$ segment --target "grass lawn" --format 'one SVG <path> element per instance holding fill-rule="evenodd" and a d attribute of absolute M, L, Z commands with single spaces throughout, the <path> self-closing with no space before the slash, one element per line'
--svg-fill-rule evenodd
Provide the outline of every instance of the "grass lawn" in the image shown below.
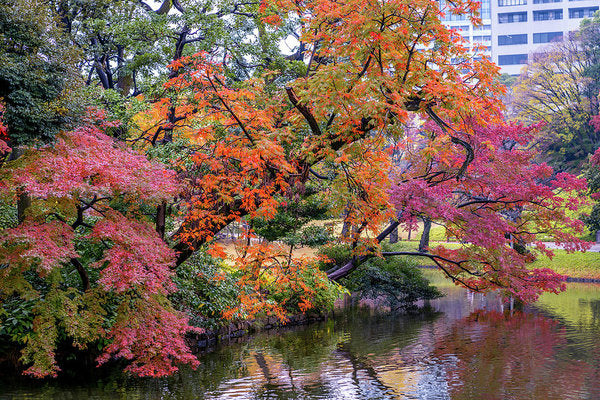
<path fill-rule="evenodd" d="M 600 279 L 600 253 L 596 252 L 579 253 L 579 252 L 567 254 L 565 250 L 554 250 L 555 256 L 551 259 L 545 256 L 541 256 L 532 264 L 532 268 L 549 268 L 563 275 L 579 278 L 595 278 Z M 422 224 L 419 224 L 418 228 L 410 233 L 411 240 L 408 240 L 408 232 L 399 231 L 399 235 L 400 241 L 393 245 L 393 250 L 398 251 L 416 251 L 422 228 Z M 440 245 L 449 248 L 458 248 L 460 244 L 453 242 L 446 242 L 445 231 L 444 227 L 433 225 L 431 232 L 431 248 Z M 232 258 L 236 256 L 236 245 L 230 240 L 220 240 L 219 242 L 224 246 L 227 254 Z M 297 257 L 300 256 L 314 256 L 317 250 L 305 247 L 294 249 L 293 255 Z M 332 226 L 335 234 L 341 233 L 341 221 L 333 220 L 328 221 L 319 221 L 320 224 L 327 224 Z M 432 261 L 427 258 L 419 258 L 418 261 L 423 265 L 432 265 Z"/>
<path fill-rule="evenodd" d="M 578 252 L 567 254 L 566 250 L 554 250 L 555 254 L 551 261 L 548 257 L 540 256 L 532 265 L 533 268 L 549 268 L 558 273 L 572 277 L 583 278 L 600 278 L 600 253 L 596 252 L 590 252 L 582 253 Z"/>
<path fill-rule="evenodd" d="M 541 256 L 530 266 L 533 268 L 549 268 L 560 274 L 577 278 L 591 278 L 600 279 L 600 252 L 591 252 L 581 253 L 583 252 L 568 253 L 564 250 L 554 250 L 555 256 L 551 259 L 545 256 Z M 418 241 L 403 241 L 393 245 L 397 251 L 415 251 L 418 246 Z M 432 241 L 429 246 L 433 247 L 440 245 L 449 248 L 458 248 L 460 244 L 453 242 L 447 243 L 442 241 L 438 242 Z M 421 265 L 431 265 L 432 263 L 428 258 L 422 258 Z"/>

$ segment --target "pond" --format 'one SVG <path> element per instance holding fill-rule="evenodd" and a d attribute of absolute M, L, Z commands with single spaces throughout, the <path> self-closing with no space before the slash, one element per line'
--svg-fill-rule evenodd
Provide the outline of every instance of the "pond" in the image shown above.
<path fill-rule="evenodd" d="M 158 380 L 118 377 L 86 382 L 54 382 L 24 386 L 0 383 L 0 399 L 428 399 L 600 399 L 600 285 L 570 283 L 567 291 L 559 295 L 545 295 L 536 303 L 521 311 L 510 311 L 498 296 L 476 294 L 442 283 L 441 288 L 447 296 L 430 302 L 430 311 L 409 316 L 355 308 L 340 309 L 327 321 L 302 327 L 260 334 L 239 343 L 230 344 L 202 357 L 202 364 L 196 371 L 186 370 L 171 378 Z"/>

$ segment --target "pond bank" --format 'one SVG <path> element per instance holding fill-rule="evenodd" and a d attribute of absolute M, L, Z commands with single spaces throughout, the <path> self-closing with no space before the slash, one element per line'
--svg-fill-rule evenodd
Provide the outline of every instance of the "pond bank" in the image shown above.
<path fill-rule="evenodd" d="M 283 322 L 275 317 L 268 317 L 263 319 L 247 321 L 233 322 L 218 329 L 209 331 L 199 334 L 194 334 L 189 336 L 191 343 L 190 345 L 195 352 L 203 352 L 210 351 L 219 344 L 224 344 L 235 343 L 237 340 L 259 332 L 268 331 L 279 328 L 305 325 L 316 322 L 327 321 L 329 314 L 327 312 L 322 314 L 301 314 L 289 316 L 287 321 Z"/>

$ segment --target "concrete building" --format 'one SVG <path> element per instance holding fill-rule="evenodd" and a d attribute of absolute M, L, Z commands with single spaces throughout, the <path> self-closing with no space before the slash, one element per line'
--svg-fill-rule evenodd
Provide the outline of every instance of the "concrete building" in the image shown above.
<path fill-rule="evenodd" d="M 560 40 L 571 32 L 577 30 L 583 18 L 590 18 L 600 7 L 600 0 L 492 0 L 491 12 L 492 38 L 492 59 L 501 69 L 501 73 L 518 74 L 532 52 L 554 41 Z"/>
<path fill-rule="evenodd" d="M 479 54 L 483 54 L 492 57 L 492 33 L 491 4 L 493 0 L 482 0 L 482 4 L 480 17 L 482 21 L 482 26 L 474 27 L 470 22 L 470 18 L 465 15 L 453 15 L 446 11 L 446 17 L 443 21 L 446 26 L 457 29 L 463 37 L 469 41 L 471 53 L 476 53 L 474 47 L 476 44 L 485 46 L 486 50 L 476 52 Z M 440 8 L 441 6 L 443 11 L 446 7 L 446 0 L 440 0 Z"/>
<path fill-rule="evenodd" d="M 590 18 L 600 7 L 600 0 L 481 0 L 482 5 L 481 12 L 482 26 L 478 27 L 471 26 L 469 18 L 465 15 L 453 15 L 447 13 L 443 24 L 461 30 L 461 35 L 471 42 L 471 49 L 475 43 L 486 45 L 486 50 L 482 53 L 490 56 L 493 62 L 500 66 L 500 72 L 514 75 L 518 74 L 532 52 L 554 41 L 560 40 L 571 32 L 577 30 L 583 18 Z M 446 6 L 446 0 L 440 0 L 440 6 L 443 10 Z"/>

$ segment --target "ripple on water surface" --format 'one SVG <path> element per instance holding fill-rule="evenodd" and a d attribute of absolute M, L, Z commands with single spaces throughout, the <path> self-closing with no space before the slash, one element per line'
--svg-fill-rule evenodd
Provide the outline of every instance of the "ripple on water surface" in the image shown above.
<path fill-rule="evenodd" d="M 543 295 L 539 302 L 520 311 L 510 311 L 498 296 L 471 294 L 456 288 L 446 288 L 447 296 L 431 302 L 431 312 L 412 316 L 379 313 L 372 310 L 349 309 L 336 312 L 336 317 L 324 323 L 257 336 L 247 342 L 223 347 L 203 357 L 198 371 L 185 370 L 169 379 L 147 380 L 118 377 L 114 379 L 84 383 L 0 384 L 0 399 L 343 399 L 462 399 L 538 399 L 542 400 L 585 399 L 600 399 L 600 285 L 570 283 L 568 291 L 559 295 Z"/>

